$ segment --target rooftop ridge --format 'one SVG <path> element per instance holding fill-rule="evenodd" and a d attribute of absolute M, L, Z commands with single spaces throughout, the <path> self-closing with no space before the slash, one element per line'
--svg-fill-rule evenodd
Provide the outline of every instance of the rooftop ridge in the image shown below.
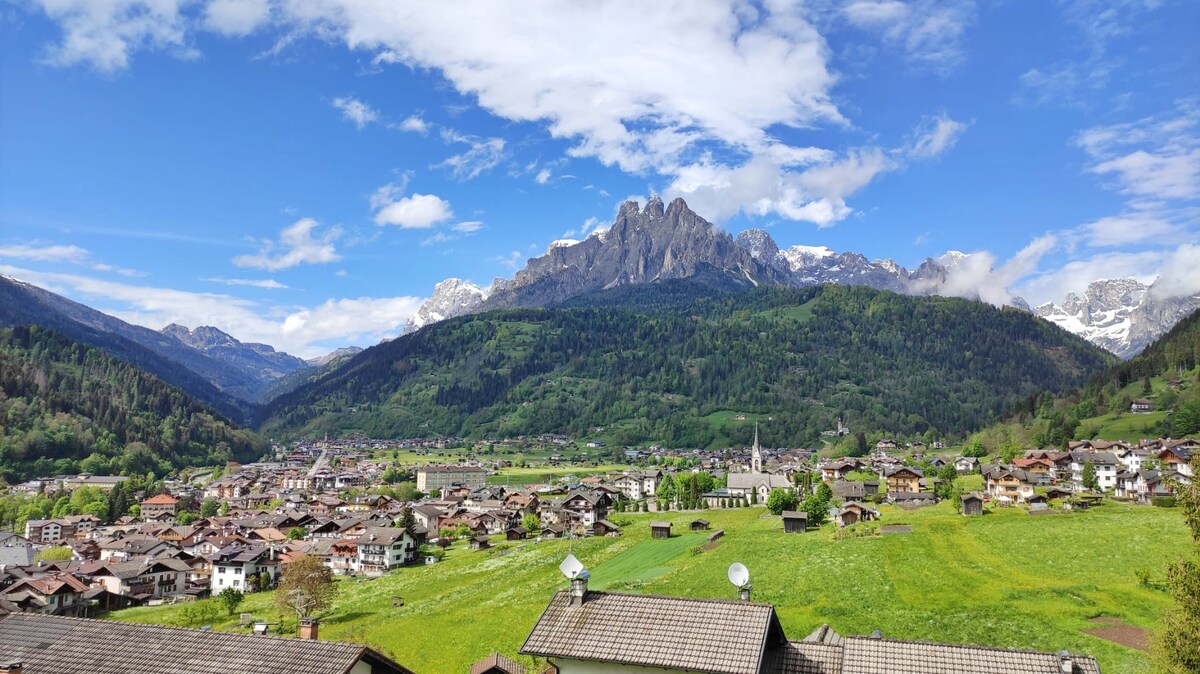
<path fill-rule="evenodd" d="M 843 641 L 860 641 L 874 643 L 885 642 L 890 643 L 912 645 L 935 646 L 947 648 L 955 648 L 1040 655 L 1054 655 L 1056 652 L 1026 648 L 1013 648 L 975 644 L 939 642 L 924 640 L 913 640 L 882 637 L 872 637 L 868 635 L 851 635 L 842 637 Z M 1094 656 L 1067 651 L 1073 656 L 1084 657 L 1094 660 Z"/>

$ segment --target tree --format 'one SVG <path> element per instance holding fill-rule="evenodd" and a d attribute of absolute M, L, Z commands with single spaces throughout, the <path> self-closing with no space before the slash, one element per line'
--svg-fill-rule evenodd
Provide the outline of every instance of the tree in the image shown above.
<path fill-rule="evenodd" d="M 401 511 L 397 524 L 407 532 L 411 536 L 413 535 L 416 525 L 415 518 L 411 506 L 405 506 Z"/>
<path fill-rule="evenodd" d="M 319 558 L 305 555 L 285 566 L 275 594 L 275 602 L 281 612 L 292 611 L 300 618 L 311 617 L 329 609 L 337 595 L 337 587 L 334 581 L 331 569 L 325 566 Z"/>
<path fill-rule="evenodd" d="M 942 500 L 950 498 L 957 484 L 957 473 L 953 463 L 948 463 L 938 471 L 937 477 L 939 481 L 936 486 L 935 491 L 936 496 Z"/>
<path fill-rule="evenodd" d="M 244 600 L 244 596 L 242 592 L 235 588 L 227 587 L 216 597 L 217 601 L 222 608 L 231 616 L 236 612 L 238 608 Z"/>
<path fill-rule="evenodd" d="M 58 546 L 44 549 L 35 556 L 34 560 L 38 562 L 45 561 L 49 562 L 54 561 L 68 561 L 72 559 L 74 554 L 72 548 L 65 546 Z"/>
<path fill-rule="evenodd" d="M 530 513 L 524 516 L 521 521 L 521 526 L 530 532 L 537 532 L 541 530 L 540 518 L 536 514 Z"/>
<path fill-rule="evenodd" d="M 796 510 L 797 502 L 795 494 L 789 490 L 776 488 L 771 491 L 766 504 L 767 510 L 774 515 L 779 515 L 786 510 Z"/>
<path fill-rule="evenodd" d="M 1168 566 L 1167 573 L 1168 589 L 1175 603 L 1164 612 L 1158 631 L 1151 636 L 1151 661 L 1159 674 L 1184 674 L 1200 671 L 1200 482 L 1178 488 L 1177 504 L 1181 510 L 1192 537 L 1193 545 L 1192 559 L 1181 560 Z M 1200 469 L 1200 459 L 1193 459 L 1193 469 Z"/>
<path fill-rule="evenodd" d="M 186 526 L 191 524 L 197 520 L 198 516 L 195 512 L 185 511 L 178 514 L 176 518 L 179 524 Z"/>
<path fill-rule="evenodd" d="M 307 536 L 307 532 L 303 527 L 296 526 L 289 529 L 287 536 L 288 540 L 303 540 Z"/>
<path fill-rule="evenodd" d="M 987 451 L 980 438 L 974 436 L 971 441 L 964 446 L 962 454 L 965 457 L 976 458 L 980 458 L 987 455 Z"/>
<path fill-rule="evenodd" d="M 676 491 L 673 479 L 669 474 L 664 474 L 656 490 L 655 494 L 660 503 L 665 503 L 674 499 Z"/>
<path fill-rule="evenodd" d="M 218 512 L 221 504 L 215 498 L 209 497 L 204 499 L 201 503 L 199 512 L 201 517 L 208 518 L 215 516 Z"/>
<path fill-rule="evenodd" d="M 956 511 L 961 514 L 962 510 L 962 497 L 965 492 L 961 484 L 956 479 L 953 483 L 949 491 L 948 498 L 951 500 Z"/>
<path fill-rule="evenodd" d="M 1082 483 L 1084 487 L 1092 491 L 1098 490 L 1099 486 L 1097 478 L 1095 466 L 1092 461 L 1087 461 L 1084 466 L 1082 473 Z"/>
<path fill-rule="evenodd" d="M 1143 378 L 1142 387 L 1142 395 L 1148 396 L 1152 394 L 1152 388 L 1149 375 L 1148 375 Z"/>

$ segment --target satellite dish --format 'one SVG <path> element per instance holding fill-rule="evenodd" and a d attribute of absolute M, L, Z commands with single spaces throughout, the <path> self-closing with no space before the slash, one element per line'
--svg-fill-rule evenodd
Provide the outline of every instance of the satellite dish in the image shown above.
<path fill-rule="evenodd" d="M 749 572 L 746 566 L 741 563 L 734 563 L 729 568 L 727 573 L 729 581 L 736 587 L 741 588 L 745 586 L 749 581 Z"/>
<path fill-rule="evenodd" d="M 559 570 L 569 579 L 573 579 L 579 576 L 584 570 L 584 566 L 573 554 L 569 554 L 559 566 Z"/>

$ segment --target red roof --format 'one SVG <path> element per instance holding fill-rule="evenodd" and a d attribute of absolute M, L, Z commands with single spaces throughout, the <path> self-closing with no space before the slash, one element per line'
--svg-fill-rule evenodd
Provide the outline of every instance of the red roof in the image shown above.
<path fill-rule="evenodd" d="M 179 500 L 169 494 L 160 494 L 145 500 L 142 502 L 143 504 L 158 505 L 175 505 L 179 503 Z"/>

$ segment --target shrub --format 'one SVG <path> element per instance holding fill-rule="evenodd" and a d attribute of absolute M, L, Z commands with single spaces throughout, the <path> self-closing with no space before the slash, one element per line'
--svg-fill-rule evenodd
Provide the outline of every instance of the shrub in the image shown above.
<path fill-rule="evenodd" d="M 1153 506 L 1165 508 L 1172 508 L 1176 506 L 1177 497 L 1171 496 L 1163 496 L 1161 497 L 1151 497 L 1150 501 Z"/>

